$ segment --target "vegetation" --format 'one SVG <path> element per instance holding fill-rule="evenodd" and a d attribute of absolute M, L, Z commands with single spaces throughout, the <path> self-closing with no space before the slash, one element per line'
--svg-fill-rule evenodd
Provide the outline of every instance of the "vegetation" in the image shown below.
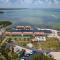
<path fill-rule="evenodd" d="M 20 51 L 19 54 L 16 54 L 14 51 L 14 47 L 12 45 L 10 48 L 9 43 L 13 42 L 12 41 L 11 37 L 10 39 L 9 37 L 6 42 L 5 40 L 5 43 L 1 46 L 0 47 L 0 60 L 20 60 L 20 58 L 24 56 L 25 52 L 25 50 Z M 15 39 L 16 39 L 16 38 L 15 37 Z"/>
<path fill-rule="evenodd" d="M 60 50 L 60 43 L 58 39 L 56 38 L 47 38 L 47 41 L 43 42 L 35 42 L 31 43 L 34 45 L 34 48 L 39 49 L 40 48 L 44 50 L 51 50 L 56 51 Z M 2 60 L 3 57 L 3 60 L 18 60 L 24 55 L 25 51 L 24 50 L 20 52 L 19 56 L 15 53 L 12 51 L 15 49 L 10 50 L 9 48 L 6 48 L 6 42 L 5 45 L 4 43 L 2 47 L 1 45 L 0 54 L 1 52 L 0 60 Z M 38 54 L 32 56 L 32 60 L 54 60 L 54 59 L 47 57 L 49 56 L 39 55 L 40 54 L 36 55 Z M 26 46 L 27 43 L 31 42 L 31 40 L 23 40 L 25 39 L 20 40 L 17 38 L 15 38 L 16 43 L 21 46 Z M 13 38 L 8 38 L 7 41 L 8 39 L 7 43 L 10 43 Z"/>
<path fill-rule="evenodd" d="M 31 60 L 54 60 L 54 59 L 44 55 L 38 54 L 34 54 L 36 55 L 33 55 Z"/>
<path fill-rule="evenodd" d="M 52 51 L 50 50 L 55 51 L 60 51 L 60 41 L 56 38 L 46 38 L 48 39 L 44 42 L 40 42 L 40 44 L 38 41 L 38 46 L 39 44 L 38 48 L 40 48 L 44 50 L 46 50 L 50 51 L 48 50 Z"/>
<path fill-rule="evenodd" d="M 32 43 L 33 44 L 33 48 L 38 49 L 46 50 L 51 51 L 60 51 L 60 41 L 56 38 L 47 38 L 47 40 L 43 42 L 44 41 L 38 42 L 32 42 L 32 39 L 27 39 L 29 38 L 25 39 L 21 37 L 11 37 L 11 39 L 15 40 L 18 45 L 26 47 L 26 46 L 28 43 Z"/>
<path fill-rule="evenodd" d="M 9 41 L 5 43 L 1 46 L 0 47 L 0 60 L 18 60 L 18 55 L 14 52 L 14 48 L 11 49 L 11 51 L 9 47 L 5 47 L 8 45 L 6 44 L 11 42 L 10 38 Z"/>
<path fill-rule="evenodd" d="M 12 24 L 10 21 L 0 21 L 0 25 L 3 27 L 5 27 Z"/>
<path fill-rule="evenodd" d="M 19 55 L 20 58 L 24 56 L 25 52 L 25 50 L 22 50 L 20 53 L 20 57 Z"/>

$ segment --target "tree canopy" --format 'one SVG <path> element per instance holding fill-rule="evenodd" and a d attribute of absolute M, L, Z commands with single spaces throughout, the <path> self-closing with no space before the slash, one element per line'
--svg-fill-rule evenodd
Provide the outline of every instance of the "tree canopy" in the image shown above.
<path fill-rule="evenodd" d="M 5 27 L 12 24 L 12 22 L 8 21 L 0 21 L 0 25 L 4 27 Z"/>
<path fill-rule="evenodd" d="M 32 56 L 32 60 L 54 60 L 54 59 L 44 55 L 38 54 L 36 54 Z"/>

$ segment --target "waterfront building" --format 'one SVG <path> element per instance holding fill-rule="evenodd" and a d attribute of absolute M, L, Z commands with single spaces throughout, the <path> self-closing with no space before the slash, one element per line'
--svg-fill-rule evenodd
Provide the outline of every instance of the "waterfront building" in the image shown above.
<path fill-rule="evenodd" d="M 33 28 L 30 26 L 16 26 L 16 30 L 31 30 Z"/>
<path fill-rule="evenodd" d="M 16 26 L 16 30 L 8 31 L 10 32 L 6 31 L 5 34 L 7 36 L 21 36 L 18 38 L 22 38 L 23 36 L 24 40 L 26 38 L 27 39 L 31 39 L 35 38 L 36 41 L 46 41 L 46 35 L 50 34 L 52 32 L 50 30 L 46 31 L 47 30 L 35 30 L 30 26 Z"/>

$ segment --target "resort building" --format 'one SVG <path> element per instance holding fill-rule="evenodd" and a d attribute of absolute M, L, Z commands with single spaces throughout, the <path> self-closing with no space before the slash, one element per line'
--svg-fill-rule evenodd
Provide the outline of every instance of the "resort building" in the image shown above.
<path fill-rule="evenodd" d="M 46 40 L 45 33 L 42 31 L 32 29 L 32 27 L 30 26 L 18 26 L 17 25 L 16 30 L 8 31 L 5 32 L 5 35 L 8 36 L 14 36 L 12 37 L 16 36 L 20 36 L 18 37 L 21 38 L 23 37 L 25 39 L 31 39 L 35 38 L 36 41 L 45 41 Z"/>
<path fill-rule="evenodd" d="M 30 26 L 16 26 L 16 30 L 31 30 L 33 28 Z"/>
<path fill-rule="evenodd" d="M 29 31 L 31 32 L 26 31 L 28 32 L 25 31 L 23 32 L 5 32 L 5 35 L 8 36 L 35 36 L 33 37 L 40 36 L 44 36 L 44 32 L 33 32 Z"/>
<path fill-rule="evenodd" d="M 14 52 L 18 54 L 22 51 L 23 48 L 17 45 L 15 45 L 14 48 Z"/>
<path fill-rule="evenodd" d="M 43 32 L 34 32 L 35 37 L 35 41 L 46 41 L 45 33 Z"/>
<path fill-rule="evenodd" d="M 57 38 L 58 36 L 58 31 L 53 29 L 39 29 L 39 30 L 44 32 L 47 38 L 48 37 L 52 37 Z"/>
<path fill-rule="evenodd" d="M 39 29 L 36 30 L 30 26 L 16 26 L 15 30 L 5 32 L 5 35 L 8 36 L 19 36 L 19 38 L 23 38 L 22 37 L 25 39 L 31 39 L 36 38 L 33 40 L 38 41 L 46 41 L 46 37 L 50 37 L 59 38 L 60 39 L 58 36 L 57 30 L 49 29 L 41 29 L 37 30 Z"/>

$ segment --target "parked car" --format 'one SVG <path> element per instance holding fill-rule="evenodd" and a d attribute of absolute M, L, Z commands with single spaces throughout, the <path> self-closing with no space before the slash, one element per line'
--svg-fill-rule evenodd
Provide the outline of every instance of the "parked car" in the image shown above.
<path fill-rule="evenodd" d="M 19 60 L 26 60 L 26 57 L 23 57 Z"/>

